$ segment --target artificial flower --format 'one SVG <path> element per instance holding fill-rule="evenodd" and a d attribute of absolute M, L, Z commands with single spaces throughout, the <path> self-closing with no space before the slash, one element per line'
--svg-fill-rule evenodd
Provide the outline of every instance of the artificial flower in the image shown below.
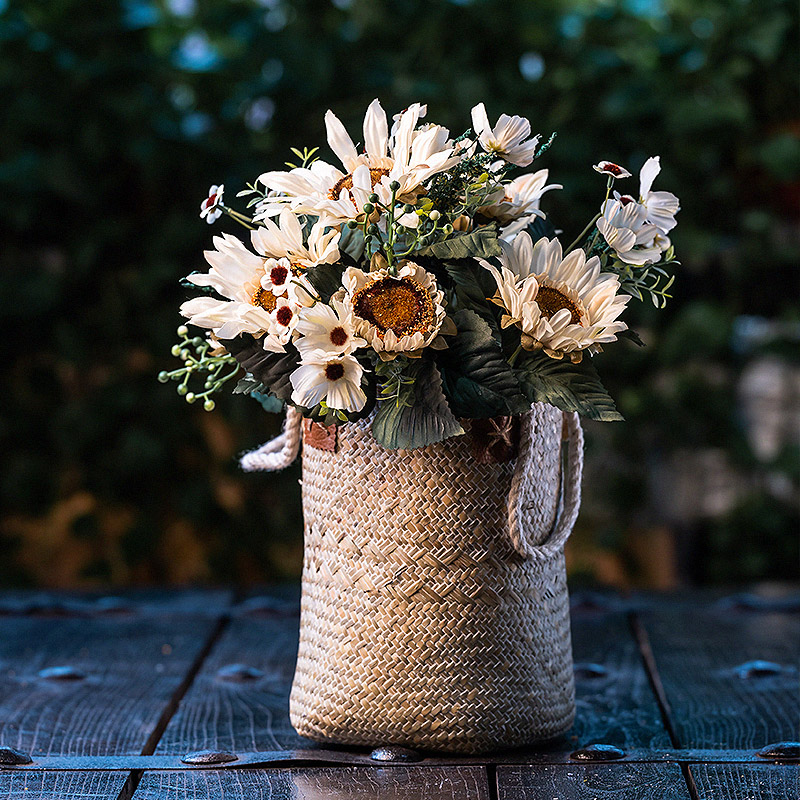
<path fill-rule="evenodd" d="M 257 337 L 263 335 L 270 326 L 270 313 L 275 307 L 275 295 L 262 289 L 261 282 L 264 275 L 264 258 L 250 252 L 240 240 L 229 234 L 213 238 L 214 249 L 203 253 L 211 268 L 208 273 L 193 273 L 186 278 L 195 285 L 212 287 L 223 299 L 208 297 L 198 297 L 184 303 L 181 307 L 181 312 L 193 324 L 211 330 L 219 339 L 231 339 L 245 332 Z"/>
<path fill-rule="evenodd" d="M 415 356 L 426 346 L 443 347 L 445 342 L 437 339 L 446 317 L 443 292 L 437 286 L 435 277 L 413 262 L 405 261 L 394 277 L 385 268 L 367 273 L 354 267 L 347 268 L 343 276 L 344 289 L 335 296 L 337 300 L 343 300 L 352 317 L 354 331 L 385 360 L 391 360 L 400 353 Z"/>
<path fill-rule="evenodd" d="M 316 354 L 302 361 L 300 366 L 291 373 L 290 379 L 293 390 L 291 398 L 294 403 L 306 408 L 312 408 L 324 401 L 329 408 L 349 412 L 360 412 L 366 403 L 367 397 L 360 385 L 364 369 L 354 356 L 348 355 L 333 358 L 322 354 Z"/>
<path fill-rule="evenodd" d="M 478 209 L 482 215 L 497 220 L 499 224 L 504 225 L 521 218 L 529 218 L 535 216 L 544 217 L 544 213 L 539 208 L 541 197 L 550 190 L 564 188 L 559 184 L 547 184 L 549 172 L 546 168 L 534 173 L 523 175 L 504 185 L 498 195 L 498 199 L 494 199 L 491 203 Z"/>
<path fill-rule="evenodd" d="M 655 225 L 663 235 L 667 235 L 677 224 L 675 216 L 680 209 L 679 199 L 672 193 L 664 191 L 655 192 L 651 191 L 654 180 L 661 170 L 660 163 L 660 157 L 656 156 L 648 159 L 642 167 L 640 173 L 640 203 L 646 209 L 645 217 L 647 222 Z"/>
<path fill-rule="evenodd" d="M 323 263 L 335 263 L 339 258 L 338 244 L 341 235 L 329 220 L 320 219 L 311 227 L 306 240 L 303 234 L 303 229 L 295 213 L 284 206 L 279 215 L 278 224 L 270 219 L 264 219 L 261 224 L 252 231 L 251 238 L 252 243 L 257 252 L 271 259 L 279 260 L 284 259 L 288 260 L 295 273 Z"/>
<path fill-rule="evenodd" d="M 646 221 L 646 208 L 627 196 L 620 196 L 619 199 L 607 200 L 602 206 L 602 216 L 596 221 L 596 227 L 607 243 L 615 252 L 618 258 L 625 263 L 640 265 L 657 262 L 661 258 L 662 248 L 666 250 L 669 246 L 662 237 L 656 238 L 660 231 L 656 226 Z"/>
<path fill-rule="evenodd" d="M 413 200 L 420 187 L 428 178 L 453 166 L 460 159 L 452 156 L 453 149 L 448 130 L 438 125 L 429 125 L 420 130 L 415 130 L 424 107 L 416 103 L 404 111 L 389 136 L 387 117 L 379 102 L 375 100 L 370 104 L 365 115 L 363 129 L 365 151 L 361 155 L 340 120 L 329 110 L 325 115 L 328 143 L 342 163 L 344 171 L 319 159 L 309 167 L 297 168 L 287 172 L 267 172 L 258 179 L 270 190 L 282 193 L 288 203 L 297 211 L 327 217 L 335 223 L 358 218 L 363 212 L 363 207 L 371 193 L 377 194 L 381 203 L 388 205 L 391 201 L 390 183 L 400 184 L 396 194 L 403 202 Z M 405 215 L 410 225 L 416 223 L 416 214 Z"/>
<path fill-rule="evenodd" d="M 311 307 L 300 310 L 295 330 L 300 336 L 294 342 L 303 359 L 313 352 L 321 353 L 328 357 L 352 354 L 355 349 L 367 346 L 367 341 L 355 335 L 351 312 L 342 300 L 332 299 L 331 304 L 317 303 Z"/>
<path fill-rule="evenodd" d="M 212 224 L 221 216 L 223 212 L 221 207 L 224 189 L 224 185 L 211 185 L 207 198 L 201 203 L 200 210 L 200 215 L 201 219 L 206 219 L 208 224 Z"/>
<path fill-rule="evenodd" d="M 599 173 L 608 175 L 614 178 L 624 178 L 631 177 L 631 173 L 623 167 L 612 162 L 606 161 L 601 161 L 597 164 L 593 165 L 593 169 Z"/>
<path fill-rule="evenodd" d="M 487 152 L 495 154 L 504 160 L 517 166 L 526 167 L 533 161 L 540 137 L 529 138 L 531 133 L 531 126 L 526 118 L 502 114 L 493 129 L 490 124 L 484 104 L 480 103 L 473 108 L 471 113 L 474 131 L 482 148 Z"/>
<path fill-rule="evenodd" d="M 562 358 L 566 355 L 575 361 L 580 360 L 582 350 L 596 351 L 601 343 L 614 341 L 618 332 L 626 329 L 626 324 L 618 319 L 630 298 L 619 294 L 619 279 L 615 273 L 600 273 L 600 261 L 596 256 L 587 260 L 584 250 L 578 248 L 563 257 L 561 243 L 556 239 L 541 238 L 534 246 L 529 235 L 524 232 L 519 234 L 511 245 L 503 244 L 502 265 L 500 271 L 486 262 L 481 262 L 493 275 L 498 287 L 496 302 L 506 310 L 502 323 L 505 327 L 516 324 L 522 331 L 521 345 L 528 350 L 542 349 L 549 357 Z"/>

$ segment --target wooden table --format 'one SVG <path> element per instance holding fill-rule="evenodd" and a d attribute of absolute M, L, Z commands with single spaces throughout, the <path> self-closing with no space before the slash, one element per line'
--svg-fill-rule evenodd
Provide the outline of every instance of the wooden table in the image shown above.
<path fill-rule="evenodd" d="M 592 798 L 690 800 L 733 798 L 796 800 L 800 797 L 798 672 L 800 594 L 765 601 L 754 595 L 666 597 L 576 593 L 573 599 L 573 632 L 577 685 L 577 721 L 568 735 L 551 746 L 485 757 L 426 757 L 418 761 L 378 762 L 366 750 L 320 747 L 298 737 L 289 724 L 287 707 L 296 647 L 298 622 L 296 588 L 235 597 L 232 592 L 135 592 L 118 597 L 7 593 L 0 596 L 0 798 L 77 800 L 190 798 L 387 798 L 537 800 Z"/>

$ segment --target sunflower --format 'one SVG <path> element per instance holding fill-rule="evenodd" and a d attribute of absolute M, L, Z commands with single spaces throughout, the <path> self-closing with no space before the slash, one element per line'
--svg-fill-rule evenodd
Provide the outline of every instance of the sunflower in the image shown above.
<path fill-rule="evenodd" d="M 504 308 L 503 326 L 517 325 L 522 331 L 521 344 L 527 350 L 543 349 L 548 356 L 558 359 L 568 356 L 572 361 L 580 361 L 583 350 L 597 351 L 600 344 L 616 340 L 616 334 L 627 327 L 625 323 L 617 320 L 630 298 L 619 294 L 619 279 L 614 273 L 601 273 L 599 260 L 596 256 L 587 260 L 585 252 L 579 248 L 563 256 L 561 244 L 557 239 L 541 238 L 534 246 L 528 233 L 524 232 L 518 235 L 512 244 L 503 243 L 502 266 L 500 270 L 485 262 L 481 262 L 493 275 L 498 287 L 495 302 Z"/>
<path fill-rule="evenodd" d="M 355 334 L 363 339 L 385 360 L 391 360 L 401 352 L 415 357 L 425 346 L 443 347 L 444 343 L 438 337 L 446 318 L 443 292 L 438 288 L 434 276 L 415 263 L 406 260 L 394 277 L 385 269 L 366 273 L 356 268 L 348 268 L 343 275 L 344 288 L 334 298 L 343 301 L 351 316 Z"/>

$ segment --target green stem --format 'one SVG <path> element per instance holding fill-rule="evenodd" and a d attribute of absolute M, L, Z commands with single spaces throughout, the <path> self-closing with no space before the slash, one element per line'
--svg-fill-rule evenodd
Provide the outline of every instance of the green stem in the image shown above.
<path fill-rule="evenodd" d="M 564 251 L 565 254 L 570 252 L 576 248 L 592 227 L 601 216 L 599 212 L 592 219 L 574 241 Z"/>
<path fill-rule="evenodd" d="M 509 366 L 513 366 L 523 349 L 521 343 L 513 353 L 508 360 Z"/>

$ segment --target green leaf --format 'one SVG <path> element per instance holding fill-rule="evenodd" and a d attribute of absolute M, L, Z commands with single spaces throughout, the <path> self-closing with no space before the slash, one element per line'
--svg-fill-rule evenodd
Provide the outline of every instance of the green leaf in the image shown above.
<path fill-rule="evenodd" d="M 310 268 L 304 273 L 320 297 L 325 303 L 329 302 L 331 296 L 341 288 L 342 284 L 342 276 L 346 266 L 342 262 L 333 264 L 320 264 Z"/>
<path fill-rule="evenodd" d="M 501 250 L 497 235 L 496 228 L 493 224 L 481 227 L 469 233 L 457 233 L 420 251 L 420 255 L 428 256 L 444 260 L 455 260 L 467 258 L 488 258 L 501 255 Z"/>
<path fill-rule="evenodd" d="M 268 392 L 253 391 L 249 394 L 252 398 L 259 402 L 264 410 L 269 413 L 281 413 L 285 405 L 284 401 L 280 399 Z"/>
<path fill-rule="evenodd" d="M 529 409 L 529 404 L 522 393 L 518 382 L 487 322 L 472 310 L 462 309 L 453 316 L 458 332 L 456 336 L 448 338 L 448 349 L 437 352 L 437 358 L 442 375 L 445 394 L 452 410 L 458 417 L 471 418 L 481 418 L 507 414 L 519 414 Z"/>
<path fill-rule="evenodd" d="M 252 377 L 256 381 L 263 385 L 280 400 L 287 401 L 291 398 L 292 388 L 289 377 L 299 364 L 299 357 L 295 348 L 288 343 L 286 353 L 276 353 L 265 351 L 260 341 L 248 335 L 242 335 L 234 339 L 221 342 L 228 351 Z"/>
<path fill-rule="evenodd" d="M 411 449 L 426 446 L 463 433 L 463 429 L 449 407 L 442 390 L 442 380 L 438 369 L 432 361 L 424 359 L 414 365 L 413 372 L 414 382 L 409 391 L 410 396 L 389 399 L 380 403 L 372 424 L 372 433 L 379 444 L 388 449 Z"/>
<path fill-rule="evenodd" d="M 531 403 L 538 402 L 548 403 L 564 411 L 575 412 L 594 420 L 603 421 L 617 421 L 625 419 L 617 410 L 612 399 L 603 386 L 596 370 L 586 356 L 580 364 L 575 364 L 567 359 L 555 360 L 542 353 L 538 353 L 527 358 L 516 370 L 522 388 Z"/>
<path fill-rule="evenodd" d="M 627 339 L 631 341 L 635 344 L 640 347 L 646 347 L 645 343 L 640 337 L 637 332 L 630 328 L 622 331 L 617 334 L 619 338 L 623 338 Z"/>

